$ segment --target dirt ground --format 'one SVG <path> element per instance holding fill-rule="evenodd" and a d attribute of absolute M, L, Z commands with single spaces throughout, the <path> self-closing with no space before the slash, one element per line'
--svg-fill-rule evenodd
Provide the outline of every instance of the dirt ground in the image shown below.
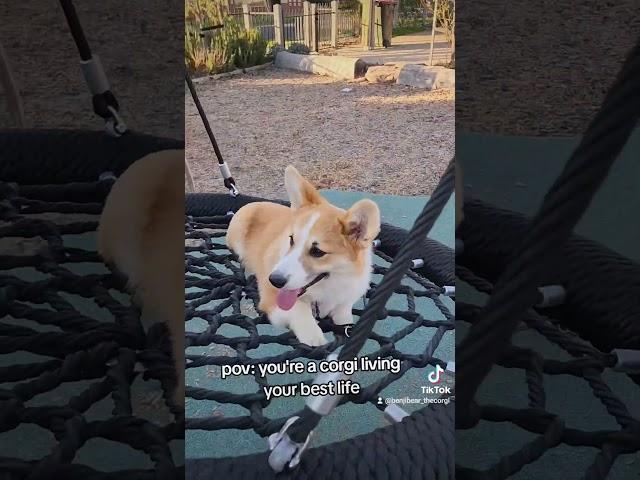
<path fill-rule="evenodd" d="M 100 56 L 113 90 L 119 100 L 123 116 L 129 128 L 147 133 L 181 139 L 183 135 L 183 54 L 184 10 L 183 3 L 175 0 L 151 1 L 106 0 L 99 2 L 76 0 L 74 3 L 88 41 L 93 51 Z M 78 53 L 66 23 L 62 8 L 57 0 L 22 0 L 18 2 L 1 2 L 0 7 L 0 37 L 9 58 L 23 97 L 27 127 L 48 128 L 80 128 L 101 129 L 104 122 L 93 113 L 90 96 L 80 71 Z M 0 127 L 13 126 L 0 92 Z"/>
<path fill-rule="evenodd" d="M 340 81 L 327 77 L 268 67 L 264 70 L 224 79 L 210 80 L 196 84 L 200 99 L 209 118 L 223 155 L 242 193 L 270 198 L 284 198 L 283 173 L 287 164 L 293 164 L 316 185 L 322 188 L 406 195 L 431 194 L 454 152 L 454 91 L 428 92 L 397 85 L 377 85 Z M 185 104 L 186 156 L 190 163 L 197 191 L 225 192 L 212 149 L 190 95 L 186 90 Z"/>
<path fill-rule="evenodd" d="M 582 133 L 597 110 L 629 51 L 640 35 L 640 19 L 637 0 L 624 0 L 603 2 L 563 0 L 547 2 L 534 2 L 523 0 L 502 3 L 491 0 L 478 0 L 464 5 L 456 14 L 456 106 L 457 127 L 464 130 L 494 134 L 541 136 L 571 136 Z"/>

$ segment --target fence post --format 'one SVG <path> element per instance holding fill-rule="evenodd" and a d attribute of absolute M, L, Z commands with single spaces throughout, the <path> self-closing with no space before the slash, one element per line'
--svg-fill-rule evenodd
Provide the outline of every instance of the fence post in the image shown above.
<path fill-rule="evenodd" d="M 336 48 L 338 44 L 338 0 L 332 0 L 331 3 L 331 43 L 332 47 Z"/>
<path fill-rule="evenodd" d="M 283 10 L 280 3 L 273 3 L 273 13 L 275 36 L 275 40 L 277 44 L 283 48 L 285 48 L 284 22 Z"/>
<path fill-rule="evenodd" d="M 310 35 L 311 41 L 311 50 L 318 53 L 318 20 L 317 3 L 311 3 L 310 15 L 311 37 Z"/>
<path fill-rule="evenodd" d="M 372 50 L 375 46 L 376 20 L 376 13 L 375 0 L 363 0 L 362 5 L 362 45 L 364 50 Z"/>
<path fill-rule="evenodd" d="M 244 27 L 246 30 L 250 30 L 251 28 L 250 5 L 244 4 L 243 3 L 242 7 L 244 23 Z"/>
<path fill-rule="evenodd" d="M 434 46 L 436 29 L 437 15 L 438 4 L 438 0 L 434 0 L 434 7 L 432 23 L 431 42 L 430 49 L 429 62 L 429 66 L 433 66 L 433 60 Z"/>
<path fill-rule="evenodd" d="M 311 48 L 311 44 L 310 11 L 311 10 L 310 5 L 310 1 L 306 0 L 303 3 L 303 33 L 304 43 L 307 47 Z"/>

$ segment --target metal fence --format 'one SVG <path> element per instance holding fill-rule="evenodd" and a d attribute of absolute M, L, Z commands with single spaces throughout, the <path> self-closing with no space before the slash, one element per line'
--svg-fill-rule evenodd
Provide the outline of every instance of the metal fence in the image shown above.
<path fill-rule="evenodd" d="M 251 28 L 258 30 L 264 40 L 269 41 L 275 41 L 276 37 L 275 32 L 274 16 L 272 12 L 264 11 L 252 11 L 250 14 L 250 24 Z"/>
<path fill-rule="evenodd" d="M 324 3 L 317 3 L 315 9 L 315 17 L 312 19 L 315 23 L 318 46 L 319 49 L 323 49 L 332 47 L 332 11 L 331 2 Z"/>
<path fill-rule="evenodd" d="M 239 12 L 235 11 L 229 13 L 227 17 L 228 18 L 232 20 L 240 26 L 244 26 L 244 16 L 242 11 L 240 10 Z"/>
<path fill-rule="evenodd" d="M 315 44 L 314 33 L 317 37 L 317 45 L 320 50 L 332 47 L 332 9 L 331 2 L 313 4 L 306 15 L 302 2 L 281 4 L 283 19 L 283 34 L 286 48 L 293 43 L 304 43 L 313 50 Z M 227 17 L 230 18 L 243 28 L 252 28 L 258 30 L 263 38 L 268 41 L 276 41 L 276 24 L 273 12 L 266 9 L 266 7 L 256 6 L 245 7 L 244 12 L 241 6 L 234 6 L 229 9 Z M 336 15 L 338 45 L 355 41 L 361 36 L 361 18 L 359 2 L 352 0 L 338 1 L 337 17 Z M 305 25 L 308 21 L 308 32 L 305 36 Z"/>
<path fill-rule="evenodd" d="M 394 17 L 394 26 L 399 27 L 423 27 L 426 29 L 431 23 L 432 19 L 432 15 L 427 12 L 424 8 L 417 6 L 401 6 L 395 13 Z"/>
<path fill-rule="evenodd" d="M 304 26 L 304 10 L 301 4 L 282 4 L 283 16 L 284 21 L 283 26 L 285 43 L 285 47 L 287 47 L 293 43 L 305 43 Z"/>
<path fill-rule="evenodd" d="M 350 1 L 346 2 L 339 2 L 338 5 L 337 21 L 338 37 L 338 41 L 349 39 L 356 39 L 360 37 L 361 31 L 361 7 L 359 1 Z"/>

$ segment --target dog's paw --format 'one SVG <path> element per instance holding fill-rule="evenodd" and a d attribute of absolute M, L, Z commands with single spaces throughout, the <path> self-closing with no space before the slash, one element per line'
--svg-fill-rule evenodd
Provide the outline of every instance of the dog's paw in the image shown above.
<path fill-rule="evenodd" d="M 314 337 L 307 341 L 302 342 L 306 344 L 313 347 L 317 347 L 322 346 L 328 343 L 323 333 L 319 335 Z"/>
<path fill-rule="evenodd" d="M 331 317 L 334 324 L 341 326 L 351 325 L 354 323 L 352 311 L 351 306 L 339 309 L 334 312 Z"/>
<path fill-rule="evenodd" d="M 321 329 L 316 325 L 316 329 L 298 329 L 297 331 L 293 330 L 296 336 L 300 342 L 312 347 L 316 347 L 324 345 L 328 343 Z"/>

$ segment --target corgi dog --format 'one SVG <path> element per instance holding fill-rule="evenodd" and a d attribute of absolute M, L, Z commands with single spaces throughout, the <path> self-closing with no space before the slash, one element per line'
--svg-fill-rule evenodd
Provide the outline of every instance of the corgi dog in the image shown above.
<path fill-rule="evenodd" d="M 128 287 L 134 295 L 133 300 L 141 306 L 143 328 L 148 329 L 154 322 L 165 321 L 171 337 L 172 354 L 178 382 L 173 397 L 175 405 L 184 405 L 184 378 L 185 368 L 184 345 L 184 227 L 184 150 L 166 150 L 149 154 L 133 163 L 116 181 L 107 198 L 100 220 L 98 231 L 98 241 L 99 251 L 105 262 L 111 264 L 128 277 Z"/>
<path fill-rule="evenodd" d="M 347 210 L 336 207 L 323 198 L 318 192 L 292 165 L 285 169 L 285 185 L 291 207 L 269 202 L 256 202 L 245 205 L 234 214 L 227 232 L 227 246 L 238 255 L 248 273 L 256 276 L 260 297 L 259 309 L 266 314 L 274 326 L 286 327 L 293 331 L 299 341 L 310 346 L 320 346 L 327 342 L 314 317 L 312 306 L 316 304 L 321 317 L 330 316 L 336 326 L 353 324 L 352 307 L 366 292 L 369 287 L 372 271 L 372 244 L 380 230 L 380 213 L 376 203 L 367 199 L 360 200 Z"/>

